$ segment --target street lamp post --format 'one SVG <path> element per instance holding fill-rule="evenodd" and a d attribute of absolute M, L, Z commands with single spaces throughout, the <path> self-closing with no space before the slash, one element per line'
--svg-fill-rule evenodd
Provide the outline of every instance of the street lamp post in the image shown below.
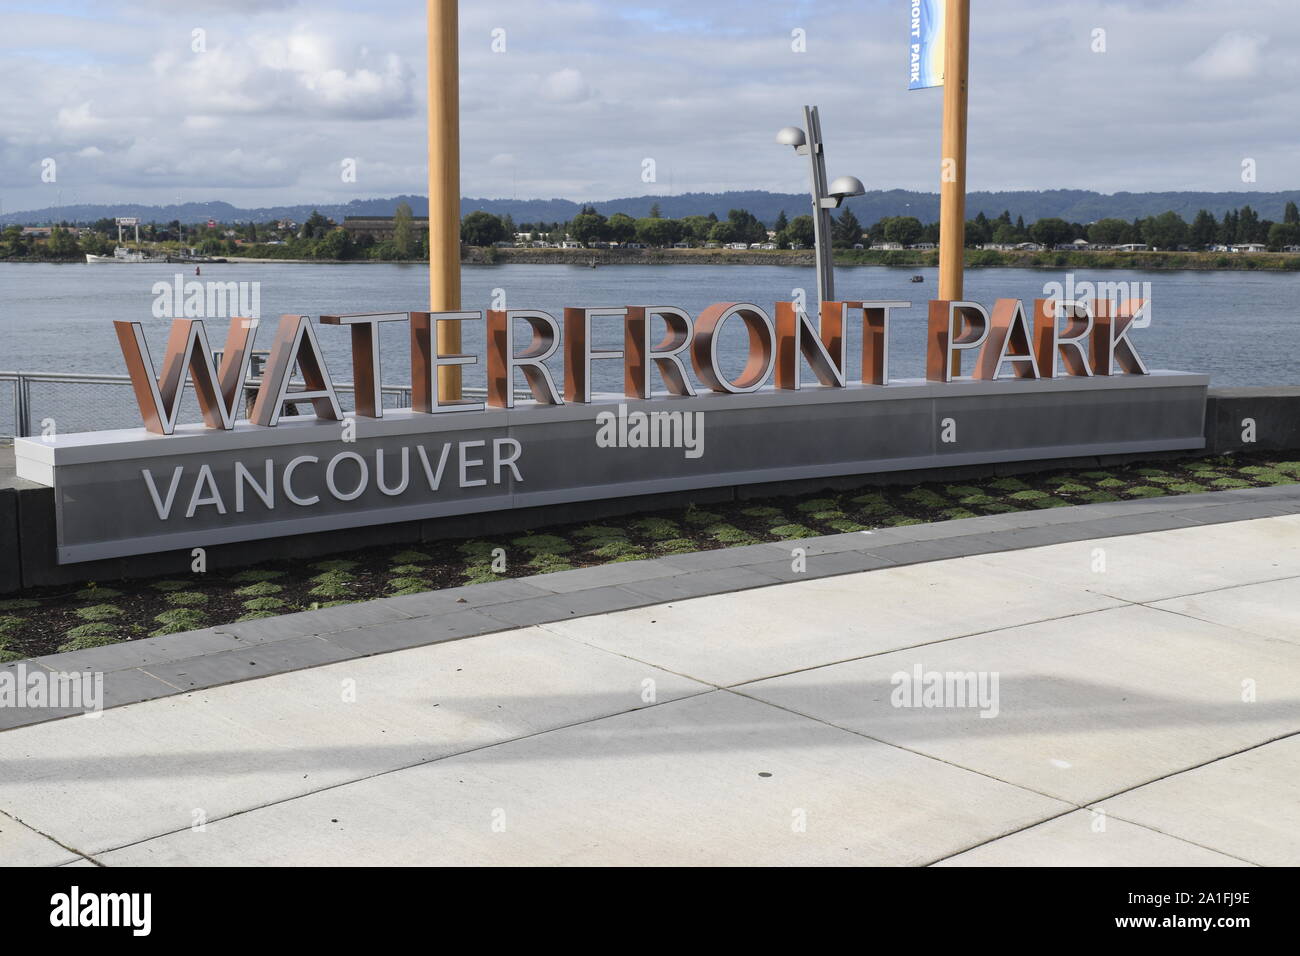
<path fill-rule="evenodd" d="M 810 163 L 816 269 L 820 316 L 822 303 L 835 300 L 831 232 L 831 209 L 839 208 L 845 198 L 861 195 L 866 191 L 860 180 L 851 176 L 840 177 L 828 184 L 818 108 L 814 106 L 804 106 L 805 128 L 785 127 L 777 133 L 777 143 L 795 148 L 797 154 L 809 156 Z"/>

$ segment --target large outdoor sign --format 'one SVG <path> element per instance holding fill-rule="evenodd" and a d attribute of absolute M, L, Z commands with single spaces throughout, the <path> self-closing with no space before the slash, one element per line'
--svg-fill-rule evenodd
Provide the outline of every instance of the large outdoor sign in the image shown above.
<path fill-rule="evenodd" d="M 668 306 L 565 309 L 561 319 L 542 311 L 422 312 L 321 316 L 320 325 L 349 327 L 356 411 L 344 412 L 317 337 L 327 333 L 305 315 L 282 316 L 248 421 L 237 418 L 257 332 L 256 320 L 234 319 L 218 362 L 201 320 L 175 319 L 160 366 L 154 366 L 141 323 L 115 323 L 145 428 L 16 441 L 19 475 L 55 487 L 61 563 L 293 534 L 558 503 L 732 485 L 978 463 L 1202 447 L 1206 376 L 1148 371 L 1131 335 L 1142 303 L 1002 300 L 989 309 L 975 302 L 929 302 L 925 380 L 890 378 L 890 324 L 910 302 L 825 302 L 819 322 L 789 301 L 777 303 L 772 314 L 752 303 L 719 303 L 696 316 Z M 412 409 L 383 409 L 379 329 L 386 323 L 406 323 L 411 339 Z M 489 387 L 481 400 L 440 401 L 437 381 L 444 370 L 483 362 Z M 485 322 L 485 354 L 443 355 L 436 348 L 437 322 Z M 719 337 L 730 322 L 744 331 L 749 343 L 740 372 L 720 354 Z M 595 394 L 592 371 L 596 361 L 621 365 L 622 393 Z M 594 323 L 621 325 L 622 349 L 594 349 Z M 187 382 L 197 397 L 204 425 L 177 424 Z M 861 323 L 861 349 L 849 355 L 849 325 Z M 314 416 L 285 415 L 286 406 L 309 403 Z M 520 383 L 532 400 L 516 401 Z"/>

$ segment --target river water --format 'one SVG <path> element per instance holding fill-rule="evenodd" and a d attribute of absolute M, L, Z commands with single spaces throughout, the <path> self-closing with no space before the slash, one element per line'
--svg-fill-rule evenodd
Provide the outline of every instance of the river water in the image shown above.
<path fill-rule="evenodd" d="M 189 267 L 160 264 L 105 265 L 0 263 L 0 371 L 121 374 L 125 371 L 111 321 L 143 321 L 155 362 L 161 358 L 169 323 L 154 317 L 155 283 L 172 283 L 179 272 L 187 280 L 257 283 L 262 323 L 257 345 L 269 348 L 276 317 L 284 313 L 320 314 L 420 310 L 427 300 L 427 271 L 422 264 L 369 264 L 236 263 L 206 265 L 198 278 Z M 1300 292 L 1300 274 L 1235 272 L 1136 272 L 1101 270 L 1074 274 L 1074 281 L 1149 283 L 1153 322 L 1132 335 L 1149 368 L 1210 373 L 1216 386 L 1300 385 L 1300 367 L 1293 349 L 1300 320 L 1290 311 Z M 802 289 L 813 300 L 815 283 L 812 269 L 783 266 L 621 266 L 497 265 L 464 268 L 463 305 L 471 310 L 495 307 L 541 309 L 560 317 L 565 306 L 673 305 L 696 315 L 714 301 L 749 301 L 768 309 Z M 836 272 L 838 298 L 912 301 L 913 308 L 892 314 L 890 363 L 892 378 L 923 377 L 926 300 L 936 293 L 936 269 L 841 266 Z M 972 269 L 966 275 L 966 298 L 988 305 L 1001 296 L 1031 300 L 1044 295 L 1044 283 L 1067 281 L 1060 270 Z M 409 344 L 404 322 L 386 326 L 381 339 L 386 383 L 409 385 Z M 340 328 L 318 329 L 331 374 L 339 381 L 351 381 L 348 332 Z M 50 386 L 33 394 L 38 414 L 65 415 L 60 428 L 87 427 L 69 420 L 72 393 Z M 745 339 L 739 322 L 729 323 L 722 344 L 731 372 L 739 371 Z M 620 390 L 622 372 L 617 362 L 595 362 L 593 371 L 596 390 Z M 609 348 L 622 346 L 616 320 L 597 321 L 596 345 Z M 482 329 L 466 324 L 465 351 L 482 353 Z M 218 348 L 225 335 L 225 317 L 209 318 L 209 337 Z M 482 363 L 466 370 L 466 385 L 484 384 Z M 850 330 L 851 369 L 861 333 Z M 4 385 L 0 383 L 0 416 L 8 415 Z M 90 410 L 78 409 L 74 417 L 90 422 Z M 557 383 L 563 372 L 557 355 L 553 362 Z M 98 401 L 86 395 L 81 405 Z"/>

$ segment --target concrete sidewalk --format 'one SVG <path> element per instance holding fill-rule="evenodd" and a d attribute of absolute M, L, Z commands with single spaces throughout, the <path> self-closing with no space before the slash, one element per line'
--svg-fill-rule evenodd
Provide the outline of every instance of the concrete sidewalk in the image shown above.
<path fill-rule="evenodd" d="M 0 862 L 15 864 L 1037 864 L 1300 864 L 1300 514 L 1128 534 L 802 580 L 785 562 L 792 582 L 647 605 L 354 659 L 120 706 L 99 716 L 50 721 L 0 732 Z M 895 706 L 900 674 L 972 673 L 997 695 L 979 702 L 940 696 L 929 706 Z M 396 630 L 410 642 L 411 618 L 347 632 Z"/>

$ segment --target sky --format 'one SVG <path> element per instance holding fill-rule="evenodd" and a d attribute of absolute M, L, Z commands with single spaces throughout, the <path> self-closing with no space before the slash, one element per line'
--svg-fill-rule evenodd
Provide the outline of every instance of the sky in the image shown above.
<path fill-rule="evenodd" d="M 908 0 L 464 0 L 461 7 L 462 194 L 471 197 L 601 199 L 747 189 L 804 191 L 806 164 L 773 140 L 777 129 L 800 122 L 803 104 L 819 104 L 830 176 L 855 174 L 871 189 L 938 190 L 942 91 L 908 91 Z M 76 203 L 224 201 L 252 207 L 425 193 L 425 10 L 420 0 L 0 0 L 0 212 Z M 974 190 L 1078 188 L 1102 191 L 1279 190 L 1300 187 L 1300 3 L 1295 0 L 1067 0 L 973 0 L 968 188 Z M 1255 180 L 1242 181 L 1248 160 Z"/>

